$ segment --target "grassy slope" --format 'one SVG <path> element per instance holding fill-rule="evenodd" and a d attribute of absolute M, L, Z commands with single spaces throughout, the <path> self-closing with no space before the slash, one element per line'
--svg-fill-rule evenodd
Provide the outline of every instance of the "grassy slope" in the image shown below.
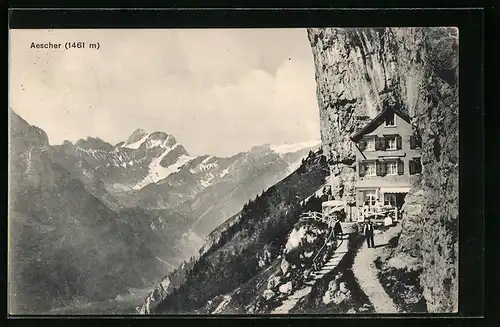
<path fill-rule="evenodd" d="M 329 171 L 324 157 L 319 152 L 307 158 L 298 170 L 243 207 L 241 220 L 223 232 L 219 241 L 195 262 L 191 270 L 186 273 L 187 281 L 174 291 L 155 309 L 154 313 L 179 313 L 192 312 L 204 306 L 207 301 L 219 295 L 230 292 L 242 284 L 247 282 L 267 267 L 259 267 L 257 257 L 266 249 L 271 253 L 271 262 L 276 258 L 285 243 L 288 233 L 297 221 L 301 212 L 310 210 L 306 207 L 302 207 L 299 203 L 316 191 L 322 186 Z"/>

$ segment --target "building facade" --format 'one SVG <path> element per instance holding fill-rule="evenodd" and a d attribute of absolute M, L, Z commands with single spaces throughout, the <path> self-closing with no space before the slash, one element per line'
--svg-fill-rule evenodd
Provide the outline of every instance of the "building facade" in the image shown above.
<path fill-rule="evenodd" d="M 356 154 L 356 176 L 355 189 L 356 199 L 355 208 L 349 210 L 351 220 L 357 220 L 363 217 L 362 213 L 375 207 L 393 208 L 397 218 L 406 196 L 411 186 L 411 176 L 422 173 L 422 167 L 420 157 L 421 140 L 412 127 L 410 119 L 405 113 L 393 108 L 387 108 L 381 112 L 361 130 L 351 136 Z"/>

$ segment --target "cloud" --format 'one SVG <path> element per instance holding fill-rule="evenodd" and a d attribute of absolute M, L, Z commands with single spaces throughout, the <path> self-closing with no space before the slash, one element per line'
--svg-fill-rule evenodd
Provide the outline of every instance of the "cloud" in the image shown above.
<path fill-rule="evenodd" d="M 137 128 L 153 131 L 160 130 L 174 135 L 193 154 L 230 155 L 258 144 L 306 141 L 319 137 L 319 121 L 316 100 L 313 62 L 305 31 L 297 29 L 269 30 L 51 30 L 11 30 L 10 59 L 10 106 L 30 123 L 41 127 L 48 133 L 51 143 L 61 143 L 66 139 L 73 141 L 86 136 L 97 136 L 111 143 L 117 143 L 125 139 Z M 31 42 L 63 42 L 67 40 L 83 40 L 100 43 L 100 50 L 37 50 L 28 48 Z"/>

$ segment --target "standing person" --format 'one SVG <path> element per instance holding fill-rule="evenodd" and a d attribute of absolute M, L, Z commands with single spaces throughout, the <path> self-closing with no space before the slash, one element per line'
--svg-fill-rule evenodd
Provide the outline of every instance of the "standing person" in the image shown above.
<path fill-rule="evenodd" d="M 329 201 L 334 200 L 332 192 L 331 185 L 325 185 L 323 189 L 323 193 L 322 200 L 325 201 Z"/>
<path fill-rule="evenodd" d="M 337 219 L 335 220 L 334 229 L 334 235 L 336 239 L 338 239 L 342 237 L 342 233 L 343 234 L 341 225 L 339 219 Z"/>
<path fill-rule="evenodd" d="M 374 208 L 376 212 L 380 211 L 382 207 L 382 204 L 379 198 L 377 198 L 375 202 Z"/>
<path fill-rule="evenodd" d="M 374 228 L 373 224 L 369 218 L 364 220 L 366 221 L 365 222 L 363 230 L 363 234 L 365 235 L 367 243 L 368 248 L 374 247 Z"/>

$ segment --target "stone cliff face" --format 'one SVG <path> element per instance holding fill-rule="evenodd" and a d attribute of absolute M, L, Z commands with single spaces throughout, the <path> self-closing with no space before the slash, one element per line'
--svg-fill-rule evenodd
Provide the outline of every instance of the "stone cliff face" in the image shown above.
<path fill-rule="evenodd" d="M 396 106 L 409 114 L 415 127 L 421 133 L 423 145 L 422 156 L 423 171 L 422 178 L 414 181 L 414 187 L 407 197 L 405 209 L 407 216 L 403 223 L 403 231 L 399 240 L 398 251 L 417 257 L 422 266 L 421 281 L 429 312 L 449 312 L 458 310 L 458 243 L 457 239 L 458 207 L 458 30 L 454 28 L 390 28 L 356 29 L 333 28 L 329 29 L 308 29 L 308 35 L 312 48 L 316 70 L 317 94 L 320 111 L 321 131 L 324 153 L 328 157 L 334 180 L 334 195 L 354 200 L 353 185 L 355 170 L 352 165 L 354 158 L 348 136 L 387 106 Z"/>

